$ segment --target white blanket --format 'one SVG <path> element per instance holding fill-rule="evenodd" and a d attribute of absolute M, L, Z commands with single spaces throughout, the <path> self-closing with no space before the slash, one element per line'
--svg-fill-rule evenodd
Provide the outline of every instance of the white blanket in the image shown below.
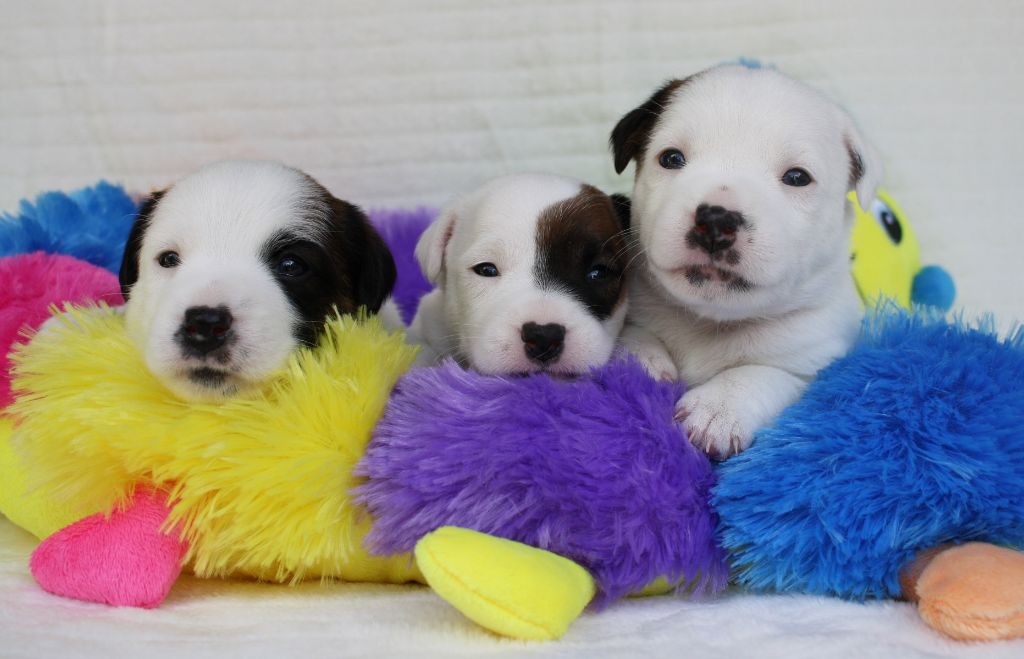
<path fill-rule="evenodd" d="M 101 176 L 138 191 L 165 185 L 203 162 L 228 157 L 274 157 L 306 169 L 339 195 L 367 206 L 437 204 L 495 174 L 542 169 L 580 177 L 611 191 L 629 190 L 630 178 L 614 174 L 605 142 L 613 124 L 663 80 L 741 56 L 758 57 L 818 86 L 851 109 L 885 157 L 888 185 L 920 234 L 925 261 L 943 264 L 958 282 L 962 307 L 998 312 L 1003 322 L 1023 317 L 1019 191 L 1024 176 L 1024 82 L 1021 75 L 1024 4 L 1008 0 L 988 2 L 864 0 L 840 3 L 747 0 L 670 2 L 443 1 L 379 0 L 372 2 L 237 0 L 174 2 L 163 0 L 36 0 L 0 4 L 0 209 L 13 209 L 18 199 L 46 190 L 88 185 Z M 945 642 L 924 628 L 910 607 L 896 603 L 851 604 L 812 598 L 733 595 L 692 604 L 675 598 L 631 600 L 580 620 L 559 644 L 531 645 L 498 640 L 470 625 L 426 589 L 337 584 L 289 588 L 182 579 L 166 605 L 155 611 L 118 610 L 61 600 L 41 593 L 26 572 L 29 538 L 0 518 L 0 656 L 351 656 L 429 654 L 445 657 L 499 653 L 713 657 L 1024 656 L 1024 643 L 969 646 Z"/>
<path fill-rule="evenodd" d="M 755 596 L 735 592 L 716 599 L 692 602 L 674 596 L 628 599 L 599 612 L 586 612 L 559 642 L 529 643 L 497 638 L 475 626 L 425 587 L 336 583 L 289 586 L 181 578 L 165 603 L 157 610 L 115 608 L 60 599 L 41 592 L 25 568 L 35 541 L 31 536 L 0 517 L 0 655 L 6 659 L 49 657 L 143 658 L 264 657 L 456 657 L 532 655 L 588 657 L 679 657 L 736 659 L 745 657 L 830 659 L 834 657 L 911 659 L 947 657 L 1017 659 L 1024 656 L 1024 640 L 973 645 L 944 640 L 924 626 L 910 604 L 890 602 L 859 604 L 805 596 Z"/>

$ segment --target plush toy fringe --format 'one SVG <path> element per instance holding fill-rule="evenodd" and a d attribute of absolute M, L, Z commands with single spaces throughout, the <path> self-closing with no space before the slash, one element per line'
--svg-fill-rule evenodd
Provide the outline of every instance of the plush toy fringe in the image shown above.
<path fill-rule="evenodd" d="M 1015 547 L 1024 546 L 1024 329 L 1017 327 L 1001 340 L 990 316 L 971 326 L 961 318 L 947 324 L 939 314 L 908 314 L 888 305 L 866 319 L 861 340 L 849 355 L 823 370 L 801 401 L 786 411 L 772 427 L 760 432 L 752 448 L 723 464 L 713 498 L 721 518 L 723 541 L 733 556 L 738 582 L 752 589 L 807 592 L 858 598 L 900 596 L 899 570 L 919 552 L 945 543 L 978 540 Z"/>
<path fill-rule="evenodd" d="M 84 512 L 109 511 L 130 497 L 136 484 L 151 484 L 169 491 L 173 506 L 167 529 L 182 522 L 195 574 L 208 578 L 240 573 L 276 581 L 293 581 L 318 576 L 360 580 L 405 581 L 412 575 L 409 558 L 370 558 L 361 547 L 370 519 L 348 498 L 355 481 L 351 471 L 362 454 L 396 380 L 413 362 L 416 349 L 404 343 L 401 333 L 388 334 L 377 318 L 334 317 L 317 349 L 297 350 L 278 377 L 256 394 L 219 403 L 185 403 L 173 397 L 146 369 L 141 356 L 125 335 L 122 317 L 104 307 L 67 310 L 56 325 L 41 333 L 14 355 L 16 401 L 9 410 L 19 424 L 13 441 L 31 470 L 30 482 L 60 501 L 72 502 Z"/>

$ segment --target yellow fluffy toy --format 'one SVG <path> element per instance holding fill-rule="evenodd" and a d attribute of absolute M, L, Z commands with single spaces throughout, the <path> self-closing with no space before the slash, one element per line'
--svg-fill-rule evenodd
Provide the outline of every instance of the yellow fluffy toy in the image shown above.
<path fill-rule="evenodd" d="M 0 475 L 4 480 L 2 512 L 43 539 L 67 524 L 98 511 L 109 512 L 128 501 L 139 483 L 165 491 L 172 504 L 163 529 L 180 528 L 187 547 L 186 561 L 199 577 L 246 575 L 278 582 L 320 577 L 394 583 L 420 579 L 410 557 L 372 558 L 361 545 L 371 520 L 349 500 L 354 466 L 362 455 L 392 387 L 414 360 L 416 349 L 405 344 L 400 333 L 388 334 L 377 319 L 334 318 L 318 348 L 297 350 L 279 376 L 254 396 L 217 403 L 185 403 L 173 397 L 147 370 L 138 351 L 124 334 L 122 316 L 104 308 L 70 311 L 15 354 L 15 387 L 20 394 L 0 432 L 14 433 L 0 439 Z M 33 465 L 28 477 L 19 464 Z"/>

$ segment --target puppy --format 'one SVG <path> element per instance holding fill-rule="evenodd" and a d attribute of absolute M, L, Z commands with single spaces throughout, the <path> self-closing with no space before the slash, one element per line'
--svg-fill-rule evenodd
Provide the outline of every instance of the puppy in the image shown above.
<path fill-rule="evenodd" d="M 566 178 L 543 175 L 514 175 L 495 179 L 450 205 L 424 233 L 415 250 L 425 275 L 437 287 L 423 298 L 410 328 L 410 335 L 433 351 L 426 359 L 454 356 L 462 363 L 487 374 L 545 371 L 561 374 L 577 374 L 608 361 L 624 321 L 627 307 L 625 286 L 627 201 L 615 200 L 591 186 Z"/>
<path fill-rule="evenodd" d="M 267 378 L 298 345 L 314 345 L 333 309 L 349 314 L 362 306 L 376 313 L 392 289 L 396 273 L 391 254 L 359 208 L 336 198 L 307 174 L 274 162 L 230 161 L 206 166 L 143 203 L 129 236 L 120 272 L 127 332 L 143 352 L 147 366 L 172 392 L 187 400 L 215 399 L 237 394 Z"/>
<path fill-rule="evenodd" d="M 748 447 L 756 429 L 771 422 L 781 410 L 796 400 L 817 371 L 847 350 L 856 335 L 861 311 L 850 272 L 848 243 L 853 217 L 846 195 L 852 188 L 863 206 L 871 202 L 880 173 L 878 159 L 846 113 L 816 91 L 773 70 L 723 65 L 666 85 L 619 121 L 611 136 L 615 167 L 620 174 L 631 160 L 636 163 L 632 221 L 640 256 L 631 280 L 632 306 L 623 335 L 623 345 L 638 355 L 656 377 L 683 379 L 690 388 L 677 404 L 677 413 L 694 443 L 720 458 Z"/>

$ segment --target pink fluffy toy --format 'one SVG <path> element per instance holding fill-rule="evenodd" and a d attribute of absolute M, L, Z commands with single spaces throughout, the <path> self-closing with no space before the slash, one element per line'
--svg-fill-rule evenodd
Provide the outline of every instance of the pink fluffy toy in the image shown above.
<path fill-rule="evenodd" d="M 10 362 L 8 356 L 13 345 L 23 339 L 25 331 L 38 328 L 50 315 L 51 306 L 67 302 L 79 304 L 94 301 L 102 301 L 112 306 L 123 303 L 117 276 L 107 270 L 72 257 L 35 252 L 0 259 L 0 363 L 0 409 L 12 402 L 10 386 Z"/>

